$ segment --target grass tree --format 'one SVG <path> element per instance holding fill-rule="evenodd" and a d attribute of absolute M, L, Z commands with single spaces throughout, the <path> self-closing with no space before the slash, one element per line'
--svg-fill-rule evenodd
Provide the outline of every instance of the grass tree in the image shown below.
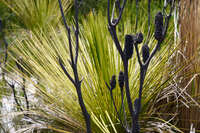
<path fill-rule="evenodd" d="M 182 132 L 167 122 L 162 130 L 155 125 L 165 123 L 164 119 L 156 117 L 158 113 L 154 113 L 162 106 L 156 106 L 157 99 L 160 92 L 169 85 L 175 72 L 169 74 L 167 78 L 163 78 L 165 73 L 172 72 L 171 68 L 166 67 L 169 55 L 169 45 L 161 45 L 159 53 L 153 56 L 150 51 L 154 51 L 151 47 L 158 47 L 158 42 L 151 33 L 149 37 L 149 59 L 144 57 L 148 57 L 148 46 L 134 45 L 137 42 L 142 42 L 136 39 L 148 33 L 144 29 L 145 22 L 137 27 L 141 32 L 134 35 L 130 34 L 135 30 L 132 25 L 131 20 L 120 24 L 125 25 L 123 29 L 118 26 L 111 25 L 110 28 L 114 27 L 115 32 L 112 31 L 113 29 L 108 30 L 108 21 L 101 13 L 91 13 L 83 20 L 81 25 L 78 25 L 78 14 L 76 11 L 75 20 L 74 28 L 72 23 L 64 24 L 64 26 L 60 24 L 56 27 L 49 25 L 47 26 L 48 32 L 45 30 L 36 30 L 35 32 L 25 33 L 24 37 L 15 39 L 9 49 L 9 55 L 13 61 L 17 61 L 19 56 L 24 63 L 18 62 L 27 73 L 24 75 L 27 81 L 33 84 L 36 91 L 35 95 L 39 101 L 36 103 L 29 101 L 29 113 L 31 114 L 29 122 L 34 124 L 36 122 L 41 125 L 41 128 L 53 130 L 55 132 L 83 132 L 90 131 L 90 125 L 92 132 L 103 132 L 107 133 L 114 132 L 125 132 L 128 130 L 134 133 L 136 128 L 131 128 L 135 124 L 132 120 L 132 113 L 134 113 L 135 118 L 137 113 L 139 119 L 135 119 L 136 124 L 140 125 L 140 132 L 164 130 Z M 126 91 L 129 84 L 130 101 L 139 101 L 138 93 L 141 92 L 140 85 L 140 72 L 146 64 L 145 62 L 150 62 L 150 56 L 152 61 L 148 65 L 148 72 L 145 72 L 145 81 L 142 88 L 141 108 L 133 111 L 133 112 L 128 111 L 130 104 L 126 99 L 128 97 L 126 93 L 121 93 L 124 91 L 124 81 L 129 82 L 125 84 Z M 124 62 L 116 47 L 110 32 L 120 35 L 118 39 L 123 55 Z M 91 124 L 86 123 L 88 116 L 84 117 L 82 110 L 79 103 L 83 104 L 83 100 L 89 116 Z M 143 48 L 143 61 L 141 60 L 142 65 L 138 64 L 137 58 L 131 58 L 131 56 L 137 57 L 140 48 Z M 23 76 L 22 72 L 16 69 L 16 65 L 9 63 L 8 70 Z M 109 85 L 104 82 L 108 83 L 112 75 L 119 72 L 119 77 L 118 81 L 120 86 L 114 84 L 114 75 Z M 162 43 L 167 44 L 172 42 L 167 36 Z M 138 53 L 129 51 L 129 47 L 138 49 Z M 37 82 L 33 82 L 31 78 L 36 78 Z M 72 29 L 73 32 L 68 32 L 72 24 Z M 122 125 L 128 125 L 125 129 Z M 108 87 L 113 87 L 109 91 Z M 111 23 L 115 22 L 108 19 Z M 113 105 L 115 102 L 116 110 Z M 29 126 L 30 129 L 35 126 Z M 81 90 L 82 100 L 80 97 Z M 83 77 L 82 81 L 79 77 Z M 68 34 L 74 32 L 75 34 Z"/>

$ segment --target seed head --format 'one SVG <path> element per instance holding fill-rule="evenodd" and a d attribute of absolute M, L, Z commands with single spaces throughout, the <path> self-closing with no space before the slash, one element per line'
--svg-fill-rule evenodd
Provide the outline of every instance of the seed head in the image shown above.
<path fill-rule="evenodd" d="M 156 40 L 160 41 L 162 39 L 163 25 L 163 16 L 161 12 L 158 12 L 155 17 L 155 31 L 154 36 Z"/>
<path fill-rule="evenodd" d="M 125 45 L 124 52 L 126 56 L 127 59 L 130 59 L 132 57 L 133 51 L 133 44 L 134 40 L 133 42 L 133 36 L 131 35 L 125 35 Z"/>
<path fill-rule="evenodd" d="M 149 48 L 147 44 L 144 44 L 142 48 L 142 55 L 144 64 L 147 60 L 148 60 L 150 52 L 149 54 Z"/>
<path fill-rule="evenodd" d="M 124 84 L 124 73 L 121 71 L 120 71 L 118 79 L 118 81 L 120 88 L 123 88 Z"/>
<path fill-rule="evenodd" d="M 135 43 L 138 44 L 142 43 L 143 39 L 143 34 L 141 32 L 136 34 Z"/>
<path fill-rule="evenodd" d="M 117 76 L 113 75 L 110 81 L 111 90 L 113 90 L 116 86 L 116 77 Z"/>

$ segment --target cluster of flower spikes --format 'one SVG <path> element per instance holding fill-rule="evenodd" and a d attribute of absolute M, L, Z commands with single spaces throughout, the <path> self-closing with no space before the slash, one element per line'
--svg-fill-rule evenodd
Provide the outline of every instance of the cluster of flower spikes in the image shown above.
<path fill-rule="evenodd" d="M 136 33 L 136 35 L 125 35 L 125 45 L 124 52 L 127 59 L 127 60 L 131 58 L 133 53 L 133 47 L 134 49 L 133 45 L 137 45 L 141 43 L 142 43 L 143 39 L 143 35 L 140 31 L 140 33 Z M 149 48 L 147 44 L 144 44 L 142 47 L 142 52 L 143 62 L 145 63 L 148 59 L 150 54 L 149 52 Z"/>
<path fill-rule="evenodd" d="M 124 50 L 125 56 L 127 59 L 127 60 L 131 58 L 133 54 L 133 47 L 134 49 L 133 45 L 137 45 L 141 43 L 142 43 L 143 39 L 143 35 L 142 33 L 138 33 L 135 35 L 128 35 L 130 34 L 125 35 L 125 45 Z M 163 14 L 160 12 L 158 12 L 155 17 L 155 31 L 154 36 L 157 41 L 162 41 L 163 37 Z M 147 44 L 144 44 L 142 47 L 142 52 L 143 62 L 145 63 L 148 59 L 150 55 L 149 48 Z"/>
<path fill-rule="evenodd" d="M 118 79 L 118 83 L 121 89 L 122 87 L 123 89 L 124 83 L 124 74 L 121 70 L 119 73 Z M 112 91 L 116 86 L 116 77 L 117 76 L 113 75 L 110 81 L 110 90 Z"/>
<path fill-rule="evenodd" d="M 133 45 L 135 44 L 136 45 L 142 42 L 143 40 L 143 34 L 142 33 L 138 33 L 135 35 L 128 35 L 130 34 L 125 35 L 125 42 L 124 53 L 127 60 L 131 58 L 133 54 L 133 47 L 134 49 Z"/>

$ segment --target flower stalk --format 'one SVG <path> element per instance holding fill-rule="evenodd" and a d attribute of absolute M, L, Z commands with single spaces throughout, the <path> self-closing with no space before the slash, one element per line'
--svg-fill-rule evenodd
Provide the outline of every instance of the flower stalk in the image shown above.
<path fill-rule="evenodd" d="M 80 106 L 86 123 L 86 129 L 87 133 L 91 133 L 92 131 L 91 132 L 90 116 L 86 108 L 85 104 L 83 100 L 81 89 L 81 84 L 82 80 L 79 79 L 77 67 L 78 60 L 79 44 L 79 30 L 78 17 L 79 9 L 78 11 L 79 6 L 78 5 L 78 1 L 76 0 L 74 0 L 75 12 L 75 42 L 76 46 L 75 51 L 75 57 L 74 59 L 74 54 L 72 48 L 71 31 L 68 25 L 67 25 L 62 6 L 61 0 L 58 0 L 59 4 L 59 6 L 61 13 L 64 25 L 67 31 L 69 47 L 70 57 L 70 64 L 73 71 L 73 76 L 70 75 L 66 69 L 61 58 L 59 56 L 58 62 L 62 69 L 65 74 L 73 84 L 76 89 L 77 94 L 79 103 Z"/>
<path fill-rule="evenodd" d="M 143 41 L 143 35 L 142 33 L 138 33 L 135 35 L 125 35 L 125 47 L 123 51 L 116 32 L 116 27 L 119 22 L 121 19 L 126 2 L 126 0 L 123 0 L 123 4 L 121 8 L 119 5 L 117 7 L 113 6 L 116 8 L 120 8 L 119 16 L 115 19 L 114 17 L 110 18 L 110 0 L 108 0 L 107 10 L 108 28 L 113 40 L 116 47 L 119 53 L 123 63 L 124 72 L 123 75 L 124 79 L 126 96 L 128 104 L 129 111 L 131 116 L 131 128 L 126 124 L 125 125 L 125 129 L 127 133 L 138 133 L 140 132 L 139 121 L 139 114 L 141 110 L 142 93 L 143 87 L 144 82 L 147 70 L 150 62 L 153 57 L 159 49 L 161 44 L 163 41 L 166 35 L 169 23 L 169 20 L 171 16 L 174 5 L 175 0 L 174 0 L 169 4 L 171 8 L 170 7 L 170 11 L 169 15 L 164 14 L 165 16 L 165 21 L 164 25 L 163 22 L 162 17 L 163 13 L 158 13 L 155 18 L 155 32 L 154 36 L 157 41 L 157 45 L 156 46 L 150 54 L 150 51 L 148 45 L 148 43 L 144 43 L 142 47 L 142 53 L 143 61 L 141 61 L 140 52 L 139 54 L 138 44 L 142 43 Z M 129 59 L 131 59 L 133 54 L 133 48 L 135 47 L 137 59 L 140 66 L 140 78 L 139 95 L 134 102 L 134 108 L 133 110 L 133 106 L 131 98 L 129 85 L 128 68 Z M 151 0 L 148 0 L 148 35 L 150 31 L 150 6 Z M 121 92 L 121 96 L 122 104 L 124 104 L 123 99 L 124 95 L 123 94 L 123 89 L 122 85 L 121 80 L 119 80 L 119 84 Z M 126 117 L 125 111 L 123 111 L 124 115 L 123 116 L 126 121 L 127 122 L 124 123 L 128 123 Z M 136 10 L 138 10 L 138 0 L 136 0 Z M 138 19 L 136 13 L 136 28 L 134 29 L 137 29 L 137 23 Z M 165 13 L 166 8 L 164 5 L 163 12 Z M 150 42 L 148 41 L 149 37 L 149 34 L 147 37 L 147 42 Z M 112 17 L 114 13 L 114 9 L 112 13 Z M 125 124 L 120 121 L 123 126 Z M 117 107 L 114 104 L 115 108 Z M 112 92 L 111 95 L 113 95 Z M 119 114 L 118 117 L 120 117 Z"/>

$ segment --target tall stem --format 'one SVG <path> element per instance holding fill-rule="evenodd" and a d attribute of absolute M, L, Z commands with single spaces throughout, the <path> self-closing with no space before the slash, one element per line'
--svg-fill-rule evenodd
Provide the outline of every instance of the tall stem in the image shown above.
<path fill-rule="evenodd" d="M 135 31 L 137 31 L 138 23 L 138 0 L 136 0 L 136 22 Z"/>
<path fill-rule="evenodd" d="M 133 108 L 132 100 L 131 99 L 129 85 L 128 70 L 128 59 L 127 61 L 125 57 L 123 61 L 124 69 L 124 74 L 125 88 L 127 100 L 130 114 L 131 114 L 132 124 L 131 128 L 132 127 L 133 129 L 136 124 L 135 117 L 135 116 Z"/>
<path fill-rule="evenodd" d="M 79 79 L 77 68 L 78 55 L 79 45 L 79 33 L 78 16 L 78 4 L 77 0 L 74 1 L 75 9 L 75 22 L 76 28 L 75 33 L 76 43 L 75 58 L 75 60 L 73 56 L 72 43 L 71 38 L 70 29 L 67 24 L 66 21 L 63 10 L 61 0 L 58 0 L 61 13 L 65 27 L 68 33 L 68 39 L 69 43 L 70 55 L 71 60 L 70 61 L 74 76 L 74 78 L 69 74 L 65 68 L 61 59 L 60 57 L 59 59 L 59 63 L 61 67 L 66 75 L 71 81 L 74 85 L 75 86 L 78 97 L 79 104 L 81 108 L 86 124 L 87 133 L 91 133 L 92 132 L 91 129 L 90 117 L 89 113 L 88 113 L 85 105 L 83 99 L 81 89 L 81 81 Z"/>

